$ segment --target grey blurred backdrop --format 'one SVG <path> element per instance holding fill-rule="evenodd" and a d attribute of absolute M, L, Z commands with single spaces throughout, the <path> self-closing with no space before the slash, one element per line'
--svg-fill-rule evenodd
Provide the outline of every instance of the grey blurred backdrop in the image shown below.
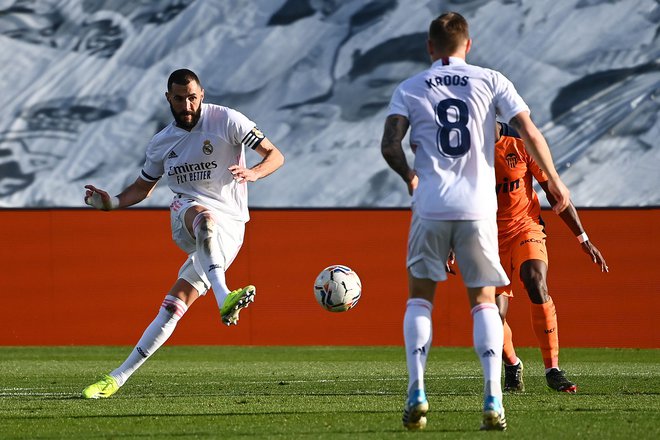
<path fill-rule="evenodd" d="M 576 205 L 583 207 L 660 206 L 659 93 L 660 83 L 659 5 L 657 0 L 466 0 L 462 1 L 366 0 L 177 0 L 150 1 L 76 0 L 0 0 L 0 99 L 4 115 L 0 120 L 0 207 L 82 207 L 83 185 L 90 183 L 116 193 L 138 176 L 148 139 L 172 120 L 164 95 L 167 76 L 172 70 L 186 66 L 200 75 L 208 102 L 234 107 L 250 117 L 285 154 L 288 161 L 282 170 L 250 187 L 251 207 L 406 207 L 410 203 L 405 186 L 380 156 L 380 137 L 389 99 L 398 82 L 429 65 L 424 43 L 429 21 L 449 9 L 463 13 L 470 23 L 473 48 L 467 61 L 499 70 L 511 79 L 532 109 L 532 116 L 548 138 L 556 163 Z M 139 206 L 168 206 L 171 191 L 161 182 L 152 197 Z M 260 157 L 248 151 L 248 160 L 254 163 Z"/>

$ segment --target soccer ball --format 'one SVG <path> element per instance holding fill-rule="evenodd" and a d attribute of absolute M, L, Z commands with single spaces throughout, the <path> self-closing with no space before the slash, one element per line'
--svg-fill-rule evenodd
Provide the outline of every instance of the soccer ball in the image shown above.
<path fill-rule="evenodd" d="M 332 265 L 322 270 L 316 279 L 314 286 L 314 291 L 317 302 L 325 309 L 331 312 L 343 312 L 351 309 L 357 304 L 361 296 L 361 282 L 357 274 L 351 268 L 341 265 Z"/>

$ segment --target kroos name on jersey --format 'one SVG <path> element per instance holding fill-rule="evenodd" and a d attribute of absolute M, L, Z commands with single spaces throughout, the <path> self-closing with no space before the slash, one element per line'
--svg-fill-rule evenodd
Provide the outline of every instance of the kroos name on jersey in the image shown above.
<path fill-rule="evenodd" d="M 193 164 L 185 163 L 181 165 L 173 166 L 169 166 L 168 176 L 173 176 L 186 173 L 197 171 L 203 171 L 218 168 L 217 161 L 213 160 L 215 161 L 196 163 Z"/>
<path fill-rule="evenodd" d="M 449 75 L 445 75 L 443 76 L 436 76 L 429 79 L 425 79 L 426 84 L 430 88 L 444 86 L 465 86 L 468 84 L 469 76 Z"/>

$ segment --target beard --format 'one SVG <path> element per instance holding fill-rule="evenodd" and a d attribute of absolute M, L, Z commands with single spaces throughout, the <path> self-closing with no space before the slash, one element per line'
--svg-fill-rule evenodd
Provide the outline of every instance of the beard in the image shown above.
<path fill-rule="evenodd" d="M 173 116 L 175 120 L 177 126 L 186 130 L 191 130 L 198 122 L 201 117 L 201 103 L 198 109 L 194 112 L 183 111 L 178 113 L 174 110 L 173 106 L 170 103 L 170 109 Z M 184 117 L 190 115 L 191 117 L 190 121 L 185 120 Z"/>

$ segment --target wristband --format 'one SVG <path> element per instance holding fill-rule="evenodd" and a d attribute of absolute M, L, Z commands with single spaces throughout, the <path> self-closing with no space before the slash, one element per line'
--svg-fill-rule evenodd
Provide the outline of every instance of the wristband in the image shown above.
<path fill-rule="evenodd" d="M 579 235 L 576 237 L 579 243 L 583 243 L 589 240 L 588 236 L 585 231 L 583 233 Z"/>
<path fill-rule="evenodd" d="M 111 210 L 117 209 L 119 206 L 119 198 L 116 196 L 112 196 L 110 200 L 111 204 Z M 586 234 L 584 234 L 585 236 L 586 238 Z"/>

